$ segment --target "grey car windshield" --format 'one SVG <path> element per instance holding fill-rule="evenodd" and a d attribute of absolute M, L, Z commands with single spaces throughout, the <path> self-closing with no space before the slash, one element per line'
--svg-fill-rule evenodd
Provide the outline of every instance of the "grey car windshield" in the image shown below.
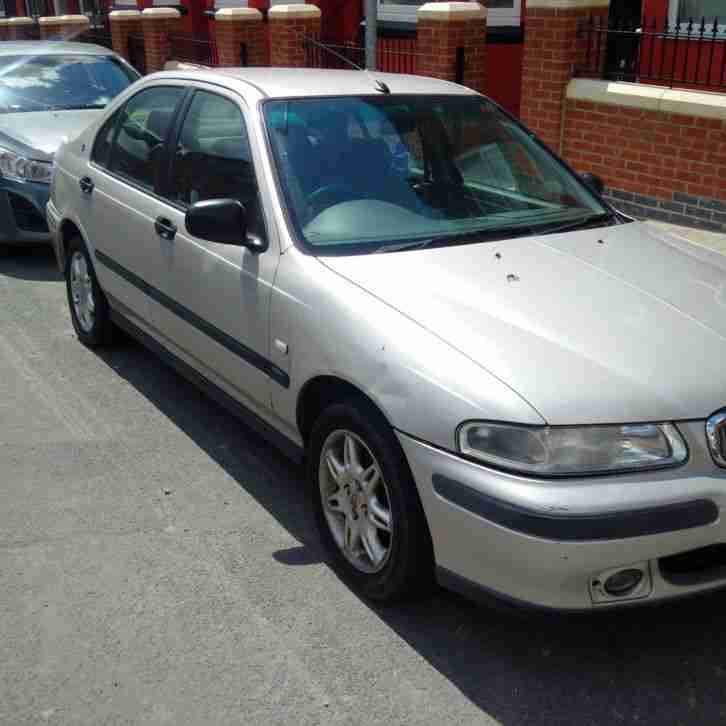
<path fill-rule="evenodd" d="M 113 98 L 139 77 L 134 70 L 120 63 L 114 58 L 101 55 L 75 55 L 49 54 L 29 56 L 0 56 L 0 113 L 27 112 L 95 108 L 103 108 Z"/>
<path fill-rule="evenodd" d="M 485 99 L 478 96 L 455 96 L 382 95 L 367 97 L 319 98 L 268 101 L 264 105 L 264 114 L 290 216 L 299 237 L 320 254 L 393 250 L 428 243 L 456 243 L 461 240 L 532 234 L 594 222 L 611 214 L 580 180 L 530 136 L 527 131 Z"/>

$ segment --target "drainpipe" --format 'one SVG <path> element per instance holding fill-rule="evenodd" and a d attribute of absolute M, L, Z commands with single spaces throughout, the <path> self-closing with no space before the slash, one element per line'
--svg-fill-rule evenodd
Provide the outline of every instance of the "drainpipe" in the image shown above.
<path fill-rule="evenodd" d="M 377 36 L 378 14 L 378 0 L 365 0 L 365 16 L 366 20 L 365 37 L 365 51 L 366 69 L 372 71 L 376 69 L 376 52 Z"/>

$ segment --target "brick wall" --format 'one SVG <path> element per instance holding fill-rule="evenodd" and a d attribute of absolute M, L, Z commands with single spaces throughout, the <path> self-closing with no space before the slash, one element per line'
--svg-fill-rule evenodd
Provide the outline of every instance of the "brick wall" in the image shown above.
<path fill-rule="evenodd" d="M 237 67 L 241 65 L 242 46 L 246 47 L 246 61 L 248 66 L 264 66 L 269 64 L 264 26 L 261 13 L 257 10 L 252 8 L 228 8 L 217 11 L 215 21 L 212 25 L 220 66 Z"/>
<path fill-rule="evenodd" d="M 416 72 L 421 75 L 452 81 L 456 80 L 456 61 L 458 48 L 464 48 L 464 69 L 463 84 L 481 92 L 486 91 L 486 10 L 482 7 L 466 7 L 463 3 L 447 4 L 446 8 L 439 9 L 434 2 L 421 7 L 418 12 L 416 46 Z"/>
<path fill-rule="evenodd" d="M 667 91 L 623 84 L 609 85 L 611 90 L 621 85 L 628 94 L 627 105 L 572 98 L 567 99 L 563 156 L 578 172 L 594 172 L 604 180 L 608 188 L 607 195 L 616 206 L 632 216 L 726 232 L 726 96 Z M 691 113 L 674 113 L 665 101 L 669 94 L 676 94 L 679 103 L 691 109 Z M 648 106 L 661 105 L 661 109 L 635 107 L 634 91 L 643 93 L 643 104 Z M 699 111 L 701 100 L 707 104 Z M 602 81 L 604 94 L 608 85 Z M 689 106 L 689 97 L 696 101 Z"/>
<path fill-rule="evenodd" d="M 319 9 L 312 5 L 278 5 L 271 8 L 268 14 L 270 39 L 270 65 L 286 67 L 304 67 L 307 63 L 307 54 L 304 45 L 304 37 L 320 38 L 321 16 Z"/>
<path fill-rule="evenodd" d="M 580 3 L 573 1 L 573 7 L 540 7 L 549 4 L 546 0 L 527 2 L 526 13 L 522 81 L 521 119 L 546 143 L 555 150 L 560 150 L 563 107 L 567 85 L 572 77 L 574 65 L 584 60 L 587 47 L 587 39 L 578 37 L 578 24 L 591 15 L 608 17 L 609 8 L 601 2 L 594 2 L 588 7 L 579 7 Z"/>
<path fill-rule="evenodd" d="M 181 27 L 180 13 L 175 9 L 167 7 L 146 8 L 141 15 L 141 20 L 144 38 L 145 62 L 147 74 L 162 70 L 170 56 L 170 49 L 169 34 L 178 33 Z"/>

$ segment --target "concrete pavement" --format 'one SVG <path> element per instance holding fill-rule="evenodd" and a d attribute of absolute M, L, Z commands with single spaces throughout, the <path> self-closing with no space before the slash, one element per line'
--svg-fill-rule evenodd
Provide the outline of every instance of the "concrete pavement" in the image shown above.
<path fill-rule="evenodd" d="M 674 606 L 590 619 L 523 619 L 482 607 L 442 591 L 420 604 L 381 609 L 351 593 L 323 563 L 298 469 L 133 342 L 97 355 L 75 340 L 66 309 L 64 289 L 49 252 L 40 249 L 0 259 L 0 725 L 192 724 L 505 724 L 714 724 L 726 721 L 726 595 Z"/>

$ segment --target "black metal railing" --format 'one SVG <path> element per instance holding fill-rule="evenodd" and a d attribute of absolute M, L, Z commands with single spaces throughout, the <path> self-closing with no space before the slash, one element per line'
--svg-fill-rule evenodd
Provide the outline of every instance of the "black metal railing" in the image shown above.
<path fill-rule="evenodd" d="M 113 49 L 112 39 L 111 34 L 100 29 L 90 29 L 79 36 L 78 40 L 82 42 L 90 43 L 102 46 L 111 49 Z"/>
<path fill-rule="evenodd" d="M 590 17 L 580 25 L 578 33 L 583 60 L 575 68 L 577 75 L 682 87 L 696 86 L 719 90 L 726 89 L 726 12 L 723 18 L 691 19 L 672 22 L 654 19 L 643 19 L 638 23 L 627 20 Z"/>
<path fill-rule="evenodd" d="M 201 36 L 190 34 L 176 34 L 169 37 L 170 49 L 170 59 L 173 60 L 207 66 L 214 66 L 218 65 L 218 56 L 215 42 L 210 36 Z"/>
<path fill-rule="evenodd" d="M 135 67 L 137 71 L 143 75 L 146 73 L 146 64 L 144 42 L 144 38 L 143 33 L 130 33 L 128 36 L 128 44 L 129 62 Z"/>
<path fill-rule="evenodd" d="M 332 41 L 309 37 L 303 40 L 306 53 L 306 63 L 307 67 L 341 69 L 366 68 L 366 52 L 364 47 L 353 41 Z M 421 56 L 416 51 L 416 38 L 389 38 L 378 38 L 376 57 L 376 68 L 381 72 L 415 74 L 417 70 L 417 59 Z M 463 78 L 464 63 L 463 48 L 461 53 L 457 53 L 456 66 L 457 77 Z"/>

